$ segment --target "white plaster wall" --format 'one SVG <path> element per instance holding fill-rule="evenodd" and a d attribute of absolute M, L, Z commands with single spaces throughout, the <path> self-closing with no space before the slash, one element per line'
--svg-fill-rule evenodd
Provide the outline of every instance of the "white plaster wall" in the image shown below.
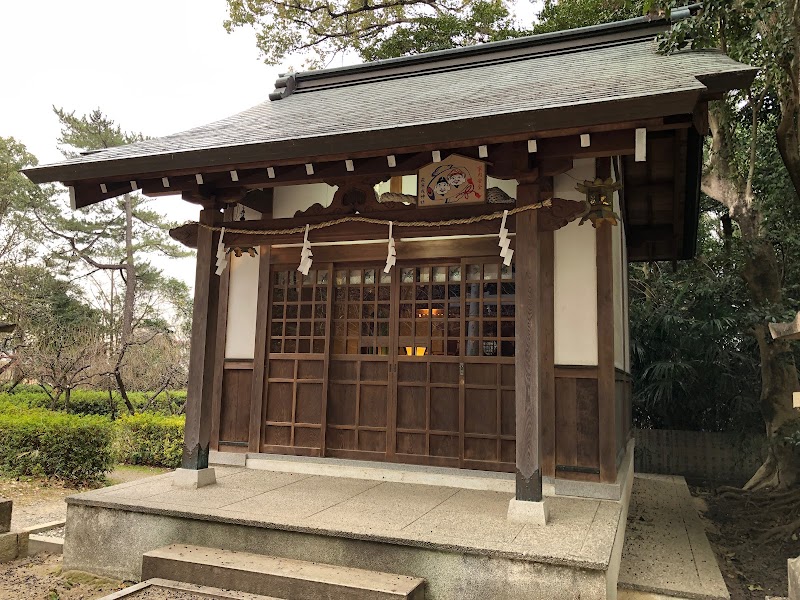
<path fill-rule="evenodd" d="M 330 205 L 337 187 L 322 183 L 310 184 L 278 187 L 274 188 L 273 203 L 273 218 L 290 218 L 294 217 L 295 212 L 305 210 L 317 202 L 325 207 Z"/>
<path fill-rule="evenodd" d="M 233 359 L 252 359 L 254 355 L 259 272 L 259 256 L 251 257 L 246 254 L 238 258 L 230 253 L 229 258 L 230 275 L 225 357 Z"/>
<path fill-rule="evenodd" d="M 240 359 L 250 359 L 254 357 L 256 313 L 259 271 L 259 256 L 251 257 L 246 254 L 238 258 L 232 253 L 228 255 L 230 272 L 225 358 Z M 245 220 L 258 220 L 262 216 L 260 212 L 245 207 Z M 241 206 L 237 206 L 235 210 L 234 219 L 238 220 L 241 212 Z"/>
<path fill-rule="evenodd" d="M 554 233 L 554 280 L 555 314 L 554 326 L 555 340 L 555 363 L 565 365 L 598 365 L 597 345 L 597 287 L 595 230 L 587 223 L 579 227 L 577 219 Z M 595 178 L 594 159 L 575 160 L 573 170 L 554 178 L 554 196 L 565 199 L 582 200 L 586 197 L 575 189 L 576 182 Z"/>

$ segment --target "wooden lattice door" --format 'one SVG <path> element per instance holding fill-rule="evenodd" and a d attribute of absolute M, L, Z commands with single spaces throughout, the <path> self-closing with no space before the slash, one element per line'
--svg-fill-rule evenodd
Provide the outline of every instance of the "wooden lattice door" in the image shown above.
<path fill-rule="evenodd" d="M 493 259 L 455 259 L 416 267 L 399 266 L 399 299 L 396 383 L 396 420 L 395 457 L 396 461 L 489 470 L 513 470 L 515 462 L 514 362 L 515 340 L 514 267 L 506 267 Z"/>
<path fill-rule="evenodd" d="M 502 266 L 497 259 L 454 258 L 413 266 L 400 264 L 387 275 L 381 265 L 323 265 L 303 277 L 291 268 L 275 267 L 272 274 L 270 340 L 267 367 L 263 450 L 270 452 L 319 455 L 494 470 L 514 470 L 515 434 L 514 404 L 515 298 L 514 268 Z"/>
<path fill-rule="evenodd" d="M 392 275 L 384 273 L 381 265 L 336 267 L 334 271 L 330 368 L 326 434 L 326 455 L 386 461 L 388 451 L 387 432 L 390 425 L 391 400 L 390 371 L 393 355 L 392 296 Z"/>
<path fill-rule="evenodd" d="M 328 383 L 329 332 L 328 318 L 331 313 L 331 289 L 330 268 L 323 266 L 313 269 L 305 277 L 293 267 L 273 267 L 270 300 L 270 340 L 266 366 L 263 440 L 262 449 L 271 452 L 297 454 L 320 455 L 324 446 L 324 422 Z"/>

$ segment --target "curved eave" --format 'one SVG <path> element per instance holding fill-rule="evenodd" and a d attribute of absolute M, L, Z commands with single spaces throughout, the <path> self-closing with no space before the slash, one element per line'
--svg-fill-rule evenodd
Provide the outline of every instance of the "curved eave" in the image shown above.
<path fill-rule="evenodd" d="M 231 168 L 272 164 L 278 165 L 372 155 L 439 144 L 446 144 L 521 134 L 534 137 L 539 133 L 556 130 L 588 127 L 675 115 L 690 114 L 709 89 L 699 83 L 696 89 L 650 96 L 619 99 L 607 102 L 588 103 L 493 115 L 480 118 L 434 122 L 385 130 L 363 131 L 336 135 L 280 140 L 256 144 L 210 148 L 132 157 L 114 160 L 59 164 L 28 168 L 22 171 L 35 183 L 59 181 L 69 184 L 85 181 L 105 181 L 188 174 L 203 171 L 223 171 Z"/>

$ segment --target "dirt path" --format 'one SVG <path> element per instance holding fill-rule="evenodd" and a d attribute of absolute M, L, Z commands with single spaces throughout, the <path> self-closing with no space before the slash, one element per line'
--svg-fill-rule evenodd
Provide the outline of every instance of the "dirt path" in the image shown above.
<path fill-rule="evenodd" d="M 78 493 L 83 490 L 65 486 L 60 483 L 40 480 L 18 480 L 0 476 L 0 497 L 9 498 L 13 501 L 12 528 L 19 529 L 53 521 L 66 519 L 66 497 Z M 147 467 L 136 467 L 125 465 L 120 465 L 109 475 L 107 485 L 113 485 L 159 474 L 167 470 Z"/>
<path fill-rule="evenodd" d="M 787 559 L 800 555 L 800 530 L 788 530 L 769 539 L 763 539 L 764 532 L 791 520 L 791 514 L 797 514 L 796 499 L 790 498 L 792 505 L 782 505 L 780 496 L 759 492 L 742 494 L 734 493 L 719 493 L 713 488 L 693 487 L 692 492 L 695 498 L 699 512 L 704 520 L 708 537 L 716 556 L 732 600 L 763 600 L 766 596 L 785 597 L 787 593 Z"/>

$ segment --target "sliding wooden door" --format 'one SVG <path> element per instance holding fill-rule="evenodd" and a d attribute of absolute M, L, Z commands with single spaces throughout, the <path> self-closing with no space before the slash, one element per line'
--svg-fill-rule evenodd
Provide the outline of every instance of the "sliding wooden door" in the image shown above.
<path fill-rule="evenodd" d="M 393 363 L 392 288 L 392 275 L 383 273 L 383 265 L 336 265 L 334 272 L 332 325 L 326 436 L 326 454 L 332 456 L 378 460 L 387 460 L 387 432 L 390 421 L 390 399 L 392 395 L 390 369 Z"/>
<path fill-rule="evenodd" d="M 289 267 L 275 267 L 272 272 L 270 344 L 267 362 L 263 447 L 265 451 L 484 469 L 513 471 L 515 462 L 514 377 L 514 349 L 515 288 L 513 267 L 505 267 L 494 257 L 482 259 L 459 257 L 412 265 L 399 264 L 387 275 L 382 264 L 331 264 L 318 267 L 304 277 Z"/>
<path fill-rule="evenodd" d="M 275 267 L 271 273 L 270 314 L 270 338 L 266 365 L 263 440 L 262 449 L 269 452 L 292 454 L 321 455 L 324 441 L 325 400 L 328 394 L 329 318 L 331 311 L 331 285 L 330 268 L 323 265 L 304 276 L 292 267 Z"/>
<path fill-rule="evenodd" d="M 399 266 L 399 330 L 396 378 L 396 461 L 403 462 L 492 470 L 513 471 L 515 462 L 514 377 L 514 268 L 502 266 L 496 258 L 441 260 L 426 266 Z"/>

